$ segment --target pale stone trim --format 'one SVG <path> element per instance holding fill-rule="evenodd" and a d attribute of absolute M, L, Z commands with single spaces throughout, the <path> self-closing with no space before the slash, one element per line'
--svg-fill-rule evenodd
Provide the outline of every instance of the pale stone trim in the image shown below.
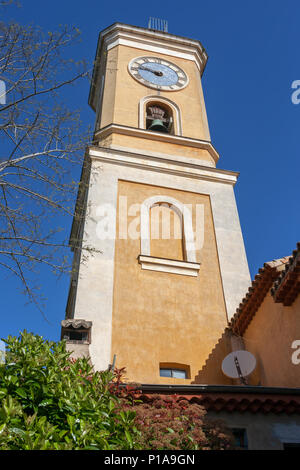
<path fill-rule="evenodd" d="M 176 155 L 176 159 L 179 159 L 181 163 L 186 163 L 192 165 L 196 162 L 197 165 L 200 166 L 215 168 L 215 164 L 207 160 L 203 160 L 199 158 L 198 159 L 186 157 L 183 155 Z M 174 162 L 174 155 L 150 150 L 143 149 L 143 156 L 148 157 L 152 159 L 156 159 L 157 158 L 162 159 L 166 161 Z M 137 154 L 141 155 L 141 153 L 138 149 L 119 145 L 113 144 L 113 147 L 108 147 L 114 151 L 118 151 L 124 152 L 128 154 L 132 153 L 133 154 Z M 102 147 L 97 147 L 100 148 Z M 221 170 L 224 171 L 226 170 Z"/>
<path fill-rule="evenodd" d="M 157 95 L 149 95 L 142 98 L 139 103 L 139 128 L 146 130 L 146 123 L 145 114 L 147 102 L 148 103 L 152 101 L 164 103 L 172 109 L 174 115 L 176 115 L 176 124 L 175 135 L 182 136 L 181 114 L 179 108 L 177 104 L 167 98 Z"/>
<path fill-rule="evenodd" d="M 100 126 L 102 110 L 102 100 L 103 96 L 105 79 L 105 75 L 103 74 L 101 77 L 101 81 L 100 85 L 99 92 L 97 100 L 96 114 L 95 125 L 95 132 Z"/>
<path fill-rule="evenodd" d="M 177 156 L 175 161 L 174 157 L 169 159 L 160 157 L 144 155 L 132 152 L 120 152 L 120 150 L 108 149 L 94 147 L 89 149 L 89 153 L 90 157 L 103 161 L 113 163 L 120 165 L 130 166 L 138 168 L 142 168 L 148 171 L 151 170 L 179 176 L 211 181 L 226 183 L 234 186 L 237 180 L 238 173 L 224 170 L 219 170 L 215 168 L 199 165 L 197 158 L 191 163 L 186 159 Z"/>
<path fill-rule="evenodd" d="M 201 56 L 195 48 L 190 48 L 190 52 L 185 48 L 179 46 L 175 47 L 166 47 L 159 41 L 155 37 L 154 41 L 147 41 L 140 38 L 136 35 L 131 35 L 131 38 L 128 34 L 120 33 L 113 36 L 106 40 L 106 46 L 108 51 L 114 47 L 121 45 L 134 48 L 157 53 L 174 57 L 181 58 L 195 62 L 196 65 L 201 72 L 203 69 L 203 60 Z"/>
<path fill-rule="evenodd" d="M 162 34 L 158 31 L 154 32 L 148 29 L 137 28 L 119 23 L 103 31 L 100 36 L 108 50 L 118 45 L 124 45 L 138 49 L 147 50 L 152 52 L 156 52 L 174 57 L 178 57 L 194 61 L 199 69 L 199 70 L 203 71 L 205 65 L 208 57 L 201 44 L 199 41 L 168 34 Z"/>
<path fill-rule="evenodd" d="M 200 263 L 189 262 L 183 261 L 160 258 L 153 257 L 149 256 L 139 255 L 138 262 L 141 264 L 141 268 L 147 270 L 163 272 L 176 274 L 197 277 L 200 269 Z"/>
<path fill-rule="evenodd" d="M 109 134 L 116 133 L 136 137 L 159 141 L 170 143 L 174 144 L 183 145 L 196 148 L 204 149 L 208 151 L 217 164 L 219 158 L 219 154 L 213 146 L 210 141 L 208 141 L 180 136 L 156 132 L 155 133 L 147 130 L 135 128 L 117 124 L 111 124 L 99 130 L 95 133 L 95 137 L 99 139 L 105 139 Z"/>
<path fill-rule="evenodd" d="M 189 208 L 184 205 L 174 198 L 164 195 L 160 195 L 156 196 L 153 196 L 147 199 L 141 204 L 141 255 L 151 256 L 150 249 L 150 208 L 160 203 L 167 203 L 171 205 L 171 209 L 175 211 L 179 215 L 181 226 L 183 229 L 183 234 L 184 251 L 186 256 L 186 260 L 191 263 L 196 263 L 196 259 L 194 237 L 192 222 L 192 217 Z"/>

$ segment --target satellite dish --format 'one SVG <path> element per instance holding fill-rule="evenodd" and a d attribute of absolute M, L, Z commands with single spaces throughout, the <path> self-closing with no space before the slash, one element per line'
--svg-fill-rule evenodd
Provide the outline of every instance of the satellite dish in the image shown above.
<path fill-rule="evenodd" d="M 240 378 L 244 384 L 246 382 L 242 379 L 252 373 L 256 366 L 256 360 L 255 356 L 251 353 L 247 351 L 243 350 L 237 350 L 239 351 L 234 351 L 225 357 L 222 363 L 222 372 L 227 376 L 233 378 Z"/>

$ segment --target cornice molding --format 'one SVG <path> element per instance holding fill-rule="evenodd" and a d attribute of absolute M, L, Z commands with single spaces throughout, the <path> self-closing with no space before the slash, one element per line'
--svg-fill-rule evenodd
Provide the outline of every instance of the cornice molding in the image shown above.
<path fill-rule="evenodd" d="M 91 146 L 88 150 L 90 158 L 108 163 L 129 166 L 143 169 L 147 171 L 157 171 L 161 173 L 166 173 L 187 178 L 192 178 L 214 182 L 230 184 L 234 186 L 237 180 L 239 173 L 230 171 L 217 169 L 213 167 L 204 166 L 199 164 L 197 159 L 187 159 L 183 157 L 169 158 L 145 155 L 140 153 L 129 152 L 110 148 Z"/>
<path fill-rule="evenodd" d="M 170 134 L 163 133 L 150 131 L 143 129 L 130 127 L 117 124 L 111 124 L 95 132 L 95 138 L 100 140 L 105 138 L 109 135 L 113 133 L 146 139 L 164 142 L 179 145 L 207 150 L 212 157 L 216 164 L 220 158 L 218 153 L 210 141 L 200 140 L 182 136 L 178 136 Z"/>
<path fill-rule="evenodd" d="M 89 104 L 94 110 L 96 109 L 95 98 L 95 93 L 99 77 L 100 62 L 104 52 L 118 45 L 124 45 L 145 51 L 149 51 L 166 55 L 173 57 L 179 57 L 188 60 L 194 61 L 200 72 L 201 77 L 204 71 L 208 57 L 206 52 L 202 45 L 199 41 L 182 37 L 159 31 L 118 23 L 114 24 L 100 32 L 94 65 L 92 84 L 89 96 Z"/>

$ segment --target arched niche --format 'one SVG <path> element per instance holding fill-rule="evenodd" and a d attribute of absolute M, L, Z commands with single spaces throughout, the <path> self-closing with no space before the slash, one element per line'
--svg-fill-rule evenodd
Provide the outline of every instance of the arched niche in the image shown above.
<path fill-rule="evenodd" d="M 153 105 L 153 107 L 161 105 L 161 108 L 168 112 L 172 122 L 172 126 L 169 133 L 175 135 L 182 136 L 182 132 L 181 117 L 180 110 L 176 103 L 164 97 L 154 95 L 144 97 L 140 100 L 139 107 L 139 128 L 143 129 L 147 129 L 147 108 L 149 109 L 150 106 Z"/>
<path fill-rule="evenodd" d="M 141 253 L 139 257 L 139 261 L 143 269 L 168 272 L 178 274 L 197 276 L 200 268 L 200 264 L 196 262 L 196 254 L 192 221 L 192 215 L 189 208 L 174 198 L 164 195 L 153 196 L 147 199 L 142 203 L 140 216 L 141 220 Z M 171 209 L 176 212 L 180 219 L 182 230 L 182 238 L 183 244 L 184 260 L 178 260 L 153 257 L 151 253 L 150 220 L 150 209 L 157 204 L 168 204 Z"/>
<path fill-rule="evenodd" d="M 182 219 L 182 214 L 175 211 L 172 205 L 166 202 L 160 203 L 153 204 L 149 211 L 150 225 L 150 252 L 152 257 L 161 257 L 171 259 L 184 261 L 185 259 L 183 234 Z"/>

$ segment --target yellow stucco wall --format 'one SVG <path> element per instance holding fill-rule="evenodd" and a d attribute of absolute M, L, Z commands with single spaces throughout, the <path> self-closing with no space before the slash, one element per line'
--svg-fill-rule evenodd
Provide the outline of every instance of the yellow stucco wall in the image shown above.
<path fill-rule="evenodd" d="M 204 363 L 209 353 L 217 341 L 226 325 L 226 314 L 209 196 L 131 182 L 119 181 L 119 196 L 127 196 L 128 208 L 132 204 L 141 203 L 150 196 L 165 195 L 172 197 L 185 204 L 191 204 L 194 209 L 196 204 L 204 204 L 204 245 L 201 251 L 197 251 L 197 261 L 202 262 L 198 277 L 143 270 L 137 259 L 140 253 L 140 239 L 118 239 L 119 228 L 117 215 L 117 231 L 115 247 L 115 268 L 112 335 L 112 357 L 116 354 L 116 367 L 126 367 L 128 380 L 144 383 L 190 383 Z M 160 378 L 159 373 L 159 363 L 185 364 L 190 366 L 191 380 Z M 135 216 L 128 216 L 128 223 L 134 223 Z M 195 230 L 195 211 L 192 209 L 194 230 Z"/>
<path fill-rule="evenodd" d="M 236 383 L 236 381 L 224 375 L 222 371 L 222 364 L 223 360 L 232 350 L 230 339 L 230 334 L 226 329 L 225 331 L 214 348 L 210 353 L 204 366 L 195 377 L 194 384 L 227 385 L 232 385 Z"/>
<path fill-rule="evenodd" d="M 279 303 L 275 303 L 270 293 L 268 293 L 244 334 L 244 338 L 246 349 L 253 353 L 257 359 L 260 378 L 260 385 L 267 386 L 300 387 L 300 365 L 296 365 L 292 363 L 291 356 L 294 351 L 291 347 L 293 340 L 300 340 L 300 295 L 290 307 L 286 307 Z"/>
<path fill-rule="evenodd" d="M 100 124 L 101 128 L 113 123 L 137 128 L 139 125 L 139 103 L 142 98 L 151 95 L 164 97 L 176 103 L 181 112 L 182 128 L 182 135 L 186 137 L 205 140 L 209 140 L 206 118 L 206 112 L 204 108 L 203 94 L 199 70 L 194 62 L 190 60 L 169 56 L 120 45 L 110 49 L 107 53 L 107 66 L 104 89 L 102 113 Z M 184 89 L 170 92 L 164 91 L 158 92 L 154 89 L 142 85 L 131 76 L 128 70 L 128 63 L 134 58 L 140 56 L 158 56 L 163 59 L 170 61 L 182 68 L 187 74 L 189 78 L 189 83 Z"/>
<path fill-rule="evenodd" d="M 107 52 L 105 75 L 103 98 L 101 109 L 100 127 L 104 127 L 112 123 L 114 118 L 114 112 L 116 89 L 117 70 L 118 56 L 118 48 L 114 48 Z"/>
<path fill-rule="evenodd" d="M 256 385 L 276 387 L 300 387 L 300 365 L 292 363 L 292 355 L 295 350 L 291 348 L 293 341 L 300 340 L 300 295 L 290 307 L 285 307 L 283 304 L 274 302 L 273 298 L 269 292 L 255 314 L 250 323 L 243 336 L 245 348 L 255 356 L 257 363 L 256 368 L 248 378 L 249 385 Z M 196 377 L 195 383 L 222 384 L 238 383 L 238 381 L 228 379 L 222 372 L 221 367 L 223 358 L 233 350 L 230 341 L 230 336 L 224 333 L 216 346 L 209 356 L 205 365 Z"/>

